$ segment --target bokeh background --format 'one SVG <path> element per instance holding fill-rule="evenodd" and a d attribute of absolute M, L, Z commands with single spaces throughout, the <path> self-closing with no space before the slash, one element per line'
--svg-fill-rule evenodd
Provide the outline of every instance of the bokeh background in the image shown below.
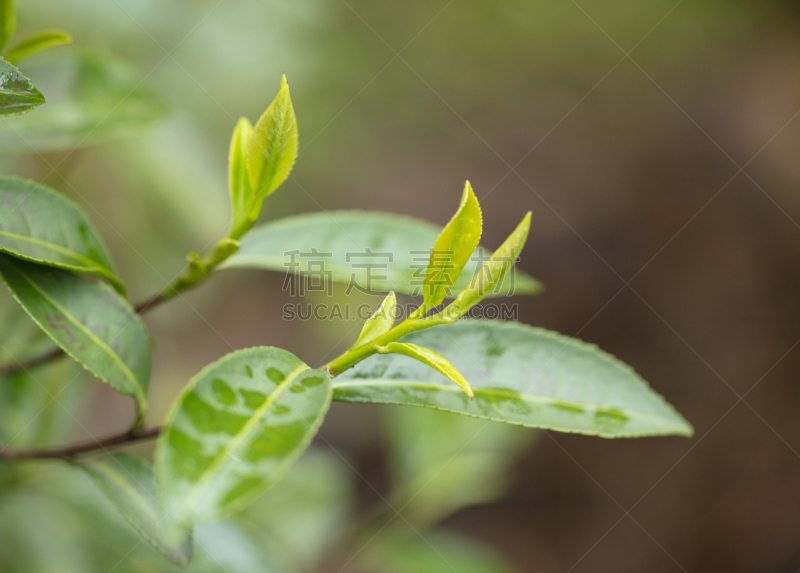
<path fill-rule="evenodd" d="M 264 207 L 262 220 L 311 211 L 351 208 L 392 211 L 444 224 L 455 210 L 465 178 L 471 181 L 483 206 L 485 245 L 497 247 L 527 209 L 534 211 L 531 232 L 520 266 L 548 286 L 542 296 L 518 299 L 521 321 L 591 341 L 630 364 L 695 425 L 695 437 L 620 441 L 542 432 L 515 462 L 500 500 L 459 510 L 445 524 L 494 545 L 522 572 L 800 571 L 800 385 L 800 162 L 800 9 L 787 0 L 506 0 L 412 0 L 392 3 L 361 0 L 21 0 L 18 7 L 20 33 L 58 26 L 73 34 L 76 46 L 96 48 L 131 62 L 137 82 L 166 102 L 164 117 L 125 138 L 72 151 L 2 155 L 1 172 L 39 179 L 82 203 L 107 242 L 135 301 L 162 288 L 182 270 L 187 251 L 201 251 L 226 232 L 229 213 L 226 185 L 227 145 L 237 117 L 257 118 L 276 93 L 282 72 L 289 78 L 300 130 L 300 154 L 292 176 Z M 155 341 L 152 420 L 159 419 L 187 379 L 201 367 L 236 348 L 277 344 L 318 365 L 352 343 L 358 324 L 283 321 L 281 307 L 290 300 L 277 273 L 227 270 L 204 286 L 146 316 Z M 392 408 L 334 404 L 318 444 L 347 458 L 361 507 L 376 501 L 389 480 L 382 422 Z M 91 402 L 80 411 L 84 429 L 68 424 L 62 440 L 113 431 L 131 414 L 128 403 L 100 384 L 88 382 Z"/>

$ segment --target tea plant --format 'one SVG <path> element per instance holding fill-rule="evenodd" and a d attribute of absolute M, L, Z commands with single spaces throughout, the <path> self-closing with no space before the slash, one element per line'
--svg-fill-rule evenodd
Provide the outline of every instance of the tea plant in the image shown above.
<path fill-rule="evenodd" d="M 146 542 L 182 566 L 191 561 L 193 528 L 245 511 L 257 521 L 279 515 L 290 521 L 297 506 L 254 514 L 267 498 L 273 505 L 304 497 L 302 472 L 277 487 L 289 493 L 258 499 L 285 476 L 315 437 L 332 401 L 417 406 L 505 424 L 613 438 L 692 434 L 691 426 L 629 367 L 591 345 L 544 330 L 512 322 L 464 318 L 485 297 L 539 292 L 539 284 L 526 274 L 511 271 L 529 235 L 530 212 L 473 274 L 465 267 L 481 251 L 482 217 L 477 197 L 468 181 L 455 214 L 440 232 L 427 222 L 386 214 L 349 211 L 300 215 L 255 226 L 266 199 L 288 178 L 298 153 L 298 127 L 285 76 L 275 99 L 253 126 L 245 117 L 236 124 L 229 151 L 230 233 L 205 254 L 190 253 L 186 270 L 164 290 L 133 306 L 127 299 L 125 285 L 89 217 L 65 196 L 40 184 L 13 177 L 0 177 L 0 275 L 14 299 L 56 346 L 28 347 L 0 367 L 0 397 L 16 404 L 12 388 L 26 386 L 63 355 L 135 403 L 136 417 L 117 434 L 78 444 L 0 451 L 12 481 L 25 479 L 12 470 L 24 461 L 54 459 L 89 473 L 98 488 Z M 140 315 L 201 284 L 224 269 L 251 268 L 284 271 L 286 254 L 320 248 L 330 251 L 330 281 L 351 281 L 354 270 L 345 257 L 355 248 L 370 255 L 385 250 L 397 255 L 383 277 L 371 282 L 371 290 L 388 292 L 347 351 L 322 366 L 311 367 L 289 351 L 268 346 L 235 351 L 206 367 L 187 383 L 162 425 L 148 425 L 148 390 L 151 366 L 151 342 Z M 478 421 L 423 413 L 399 416 L 392 443 L 399 474 L 394 497 L 409 506 L 416 524 L 432 524 L 463 506 L 493 498 L 499 478 L 526 437 L 511 428 L 514 439 L 497 438 L 488 448 L 481 439 L 451 448 Z M 37 49 L 64 42 L 67 36 L 50 32 L 22 42 L 1 61 L 5 79 L 0 91 L 0 114 L 20 114 L 44 103 L 44 97 L 13 64 Z M 397 535 L 363 557 L 415 568 L 420 550 L 413 540 Z M 441 552 L 476 563 L 489 558 L 459 541 L 436 533 Z M 82 130 L 66 131 L 55 114 L 40 141 L 75 142 Z M 157 437 L 152 465 L 143 458 L 109 450 Z M 395 292 L 412 294 L 421 286 L 421 305 L 401 320 Z M 341 534 L 342 547 L 377 528 L 374 515 Z M 428 264 L 415 287 L 407 254 L 429 250 Z M 441 484 L 431 468 L 448 456 L 454 461 Z M 13 6 L 2 21 L 3 41 L 13 32 Z M 322 462 L 314 478 L 325 482 L 330 462 Z M 325 547 L 297 550 L 300 561 Z M 320 517 L 312 507 L 308 531 Z M 480 428 L 471 434 L 505 435 Z M 15 133 L 25 133 L 25 122 L 12 127 Z M 205 535 L 199 545 L 215 543 Z"/>

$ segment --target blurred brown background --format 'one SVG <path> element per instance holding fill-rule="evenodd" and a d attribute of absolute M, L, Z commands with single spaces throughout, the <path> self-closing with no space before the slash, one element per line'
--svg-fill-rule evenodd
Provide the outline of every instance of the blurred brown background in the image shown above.
<path fill-rule="evenodd" d="M 513 485 L 502 502 L 460 511 L 447 524 L 484 538 L 503 551 L 525 572 L 800 571 L 800 385 L 800 191 L 800 11 L 796 2 L 727 0 L 509 0 L 442 0 L 393 3 L 358 0 L 160 0 L 19 1 L 21 31 L 57 26 L 72 32 L 78 45 L 98 47 L 134 62 L 144 82 L 171 103 L 168 119 L 133 139 L 74 152 L 45 182 L 81 201 L 109 244 L 135 300 L 161 288 L 181 271 L 185 253 L 209 245 L 227 228 L 226 158 L 229 135 L 238 116 L 258 117 L 287 73 L 300 127 L 300 155 L 292 177 L 264 208 L 264 220 L 299 212 L 346 208 L 392 211 L 445 223 L 456 207 L 464 180 L 470 179 L 484 208 L 486 246 L 497 246 L 527 209 L 533 211 L 532 232 L 520 266 L 548 286 L 543 296 L 519 299 L 521 320 L 595 343 L 629 363 L 688 418 L 697 431 L 693 439 L 608 440 L 552 433 L 540 438 L 514 470 Z M 155 367 L 151 393 L 155 421 L 192 373 L 233 348 L 279 344 L 313 365 L 352 343 L 354 324 L 282 322 L 282 275 L 230 270 L 200 290 L 147 316 L 155 341 Z M 377 434 L 382 408 L 335 404 L 321 434 L 380 489 L 386 474 Z M 129 415 L 126 401 L 97 383 L 89 430 L 107 432 Z M 64 155 L 2 158 L 2 171 L 42 179 Z M 375 496 L 367 483 L 360 483 L 364 504 Z"/>

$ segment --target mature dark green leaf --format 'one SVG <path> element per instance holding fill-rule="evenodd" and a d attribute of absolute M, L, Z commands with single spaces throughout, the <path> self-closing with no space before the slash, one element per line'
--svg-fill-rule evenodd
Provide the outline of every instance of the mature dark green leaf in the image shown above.
<path fill-rule="evenodd" d="M 134 396 L 140 417 L 145 415 L 151 363 L 150 345 L 144 326 L 129 304 L 106 284 L 87 281 L 67 271 L 47 266 L 34 264 L 6 255 L 0 255 L 0 274 L 13 295 L 33 319 L 54 341 L 87 370 L 123 394 Z"/>
<path fill-rule="evenodd" d="M 443 301 L 478 245 L 482 232 L 482 215 L 478 201 L 469 182 L 467 180 L 458 210 L 441 232 L 433 246 L 424 282 L 424 302 L 427 308 L 434 308 Z"/>
<path fill-rule="evenodd" d="M 396 304 L 396 296 L 392 290 L 382 302 L 376 311 L 365 323 L 358 338 L 351 348 L 360 346 L 367 343 L 384 334 L 390 330 L 395 320 Z"/>
<path fill-rule="evenodd" d="M 19 115 L 30 111 L 41 104 L 45 103 L 45 99 L 41 92 L 34 86 L 28 78 L 24 75 L 12 64 L 0 58 L 0 116 Z"/>
<path fill-rule="evenodd" d="M 32 35 L 15 46 L 7 53 L 5 57 L 8 62 L 15 64 L 24 59 L 44 50 L 54 47 L 71 43 L 72 39 L 67 33 L 59 30 L 45 30 Z"/>
<path fill-rule="evenodd" d="M 505 490 L 510 481 L 509 468 L 539 434 L 527 428 L 424 408 L 397 407 L 390 408 L 386 417 L 389 441 L 390 463 L 394 483 L 392 505 L 404 508 L 403 515 L 413 523 L 427 526 L 464 507 L 495 501 Z"/>
<path fill-rule="evenodd" d="M 459 534 L 439 530 L 424 533 L 422 537 L 414 531 L 401 531 L 397 528 L 376 536 L 375 543 L 371 543 L 362 559 L 370 571 L 375 570 L 385 573 L 442 573 L 446 572 L 469 573 L 511 573 L 515 571 L 498 552 L 484 545 L 478 540 L 465 537 Z"/>
<path fill-rule="evenodd" d="M 81 465 L 92 476 L 98 488 L 139 534 L 156 549 L 180 565 L 187 565 L 191 559 L 192 551 L 191 532 L 175 526 L 170 530 L 181 532 L 177 543 L 169 543 L 169 536 L 163 534 L 164 522 L 171 519 L 165 515 L 158 504 L 157 480 L 151 466 L 144 460 L 126 453 L 113 454 Z"/>
<path fill-rule="evenodd" d="M 309 261 L 323 261 L 325 272 L 330 271 L 331 280 L 375 291 L 421 294 L 431 247 L 437 239 L 440 229 L 431 223 L 407 217 L 377 212 L 333 211 L 303 215 L 276 220 L 253 229 L 242 239 L 240 251 L 223 264 L 224 268 L 255 268 L 300 274 L 316 273 Z M 537 294 L 543 289 L 539 282 L 518 270 L 506 276 L 501 286 L 487 296 L 504 296 L 510 294 Z M 487 258 L 479 256 L 484 250 L 479 246 L 470 263 L 460 275 L 453 289 L 453 296 L 469 285 L 470 280 Z"/>
<path fill-rule="evenodd" d="M 375 355 L 334 379 L 334 399 L 342 401 L 404 404 L 435 408 L 513 424 L 607 437 L 629 437 L 659 435 L 692 435 L 692 427 L 661 396 L 656 393 L 628 366 L 592 345 L 541 329 L 515 323 L 479 320 L 464 320 L 413 333 L 400 340 L 426 346 L 445 356 L 468 380 L 475 394 L 473 401 L 444 377 L 422 364 L 394 355 Z"/>
<path fill-rule="evenodd" d="M 101 239 L 88 218 L 78 206 L 58 192 L 33 182 L 14 177 L 0 177 L 0 251 L 26 260 L 84 273 L 105 277 L 113 283 L 118 290 L 124 291 L 121 281 L 116 277 L 111 260 Z"/>
<path fill-rule="evenodd" d="M 268 487 L 280 479 L 311 441 L 329 406 L 332 392 L 327 371 L 311 369 L 288 351 L 270 347 L 260 347 L 232 353 L 210 365 L 194 377 L 172 409 L 156 449 L 156 470 L 162 489 L 163 506 L 179 523 L 187 525 L 217 519 L 243 509 Z"/>
<path fill-rule="evenodd" d="M 0 0 L 0 49 L 4 48 L 10 38 L 13 34 L 16 28 L 16 23 L 15 4 L 14 0 Z"/>
<path fill-rule="evenodd" d="M 250 184 L 254 193 L 253 207 L 256 218 L 260 211 L 262 201 L 282 184 L 289 175 L 296 159 L 298 147 L 298 132 L 295 114 L 290 96 L 289 87 L 284 75 L 278 95 L 254 126 L 247 148 L 247 168 Z"/>
<path fill-rule="evenodd" d="M 24 70 L 38 87 L 48 95 L 48 104 L 33 114 L 9 119 L 0 126 L 0 151 L 7 153 L 38 153 L 75 148 L 131 135 L 163 115 L 165 109 L 160 99 L 141 83 L 145 76 L 109 55 L 78 50 L 62 50 L 27 64 Z"/>

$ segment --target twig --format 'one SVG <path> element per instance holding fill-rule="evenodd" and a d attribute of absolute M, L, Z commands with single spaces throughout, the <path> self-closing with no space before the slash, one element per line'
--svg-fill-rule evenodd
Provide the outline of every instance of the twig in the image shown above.
<path fill-rule="evenodd" d="M 13 450 L 0 451 L 0 458 L 9 461 L 24 459 L 71 459 L 81 454 L 92 452 L 98 450 L 104 450 L 116 446 L 129 444 L 138 441 L 154 438 L 158 436 L 162 430 L 162 426 L 154 426 L 139 430 L 127 431 L 100 439 L 95 439 L 88 441 L 53 449 Z"/>

